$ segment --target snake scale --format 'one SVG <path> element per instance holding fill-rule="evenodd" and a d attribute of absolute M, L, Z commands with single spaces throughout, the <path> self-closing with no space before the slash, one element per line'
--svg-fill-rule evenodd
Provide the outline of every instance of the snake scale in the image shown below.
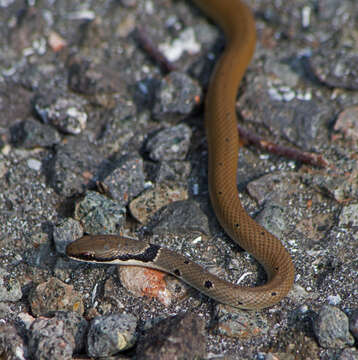
<path fill-rule="evenodd" d="M 145 242 L 121 236 L 107 235 L 85 236 L 68 245 L 66 252 L 69 257 L 80 261 L 109 264 L 144 266 L 164 271 L 179 278 L 208 296 L 222 303 L 245 309 L 259 309 L 271 306 L 281 300 L 291 289 L 294 279 L 294 268 L 290 255 L 278 239 L 253 220 L 246 212 L 240 203 L 236 183 L 239 142 L 235 104 L 239 85 L 254 52 L 256 40 L 255 22 L 249 8 L 239 0 L 194 0 L 195 4 L 224 30 L 227 43 L 224 51 L 217 63 L 210 81 L 205 104 L 205 125 L 208 145 L 209 161 L 209 189 L 212 206 L 221 225 L 229 236 L 244 249 L 255 257 L 264 268 L 267 274 L 267 282 L 263 285 L 255 287 L 244 287 L 232 284 L 210 273 L 186 257 L 162 247 Z"/>

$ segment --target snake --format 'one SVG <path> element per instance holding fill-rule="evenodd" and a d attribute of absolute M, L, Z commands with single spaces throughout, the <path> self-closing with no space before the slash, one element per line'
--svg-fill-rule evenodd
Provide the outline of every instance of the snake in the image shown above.
<path fill-rule="evenodd" d="M 241 309 L 257 310 L 271 306 L 277 303 L 289 293 L 294 281 L 295 271 L 291 256 L 277 237 L 272 234 L 250 217 L 240 202 L 237 186 L 237 166 L 239 149 L 241 145 L 237 129 L 237 117 L 235 107 L 238 88 L 254 53 L 256 42 L 256 33 L 254 17 L 249 7 L 239 0 L 193 0 L 198 7 L 221 28 L 224 33 L 226 41 L 225 49 L 216 63 L 209 83 L 204 107 L 206 136 L 208 145 L 208 185 L 212 207 L 219 222 L 231 239 L 256 259 L 266 272 L 267 280 L 264 284 L 252 287 L 238 285 L 227 281 L 207 271 L 203 267 L 184 256 L 168 249 L 148 242 L 118 235 L 86 235 L 69 244 L 66 249 L 67 256 L 75 260 L 94 263 L 141 266 L 160 270 L 175 276 L 216 301 Z"/>

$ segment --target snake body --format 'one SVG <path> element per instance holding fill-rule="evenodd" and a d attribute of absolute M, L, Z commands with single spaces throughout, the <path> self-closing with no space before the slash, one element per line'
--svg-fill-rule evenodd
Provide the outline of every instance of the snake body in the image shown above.
<path fill-rule="evenodd" d="M 174 275 L 219 302 L 243 309 L 259 309 L 273 305 L 285 296 L 291 288 L 294 280 L 294 267 L 290 256 L 280 241 L 251 218 L 241 205 L 237 191 L 236 180 L 239 143 L 235 105 L 238 87 L 254 52 L 256 36 L 254 19 L 249 8 L 239 0 L 194 0 L 197 6 L 201 9 L 221 27 L 225 34 L 227 42 L 226 47 L 215 67 L 208 89 L 205 108 L 205 125 L 208 145 L 209 161 L 209 189 L 212 206 L 220 223 L 230 237 L 244 249 L 254 256 L 266 271 L 268 280 L 264 285 L 250 288 L 234 285 L 210 273 L 186 257 L 159 246 L 129 238 L 113 235 L 84 236 L 69 245 L 66 250 L 68 256 L 76 260 L 99 263 L 144 266 L 164 271 Z"/>

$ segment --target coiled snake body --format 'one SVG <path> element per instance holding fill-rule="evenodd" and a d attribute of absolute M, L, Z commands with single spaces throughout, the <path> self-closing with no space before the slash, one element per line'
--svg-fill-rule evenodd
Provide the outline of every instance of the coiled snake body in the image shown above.
<path fill-rule="evenodd" d="M 206 99 L 205 114 L 205 123 L 209 153 L 209 189 L 212 206 L 220 223 L 230 237 L 253 256 L 265 269 L 268 279 L 266 284 L 253 288 L 237 286 L 215 276 L 187 258 L 169 250 L 155 245 L 125 237 L 113 235 L 84 236 L 69 245 L 66 250 L 68 256 L 74 259 L 89 262 L 126 265 L 138 265 L 158 269 L 174 275 L 219 302 L 243 309 L 259 309 L 273 305 L 285 296 L 291 288 L 294 280 L 294 267 L 290 256 L 279 240 L 251 218 L 242 207 L 238 195 L 236 183 L 237 163 L 239 144 L 235 106 L 238 87 L 253 54 L 256 40 L 255 24 L 250 9 L 239 0 L 193 0 L 197 5 L 223 29 L 227 40 L 227 45 L 216 66 L 211 79 Z"/>

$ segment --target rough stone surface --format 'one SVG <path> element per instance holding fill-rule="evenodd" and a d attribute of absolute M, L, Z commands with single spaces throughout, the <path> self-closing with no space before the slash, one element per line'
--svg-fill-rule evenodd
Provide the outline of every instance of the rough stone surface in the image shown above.
<path fill-rule="evenodd" d="M 85 190 L 95 175 L 99 165 L 103 160 L 98 151 L 93 144 L 91 144 L 84 138 L 78 136 L 70 138 L 64 143 L 58 146 L 56 150 L 56 155 L 54 159 L 54 163 L 51 163 L 50 172 L 49 176 L 54 187 L 59 193 L 65 196 L 72 196 Z"/>
<path fill-rule="evenodd" d="M 124 223 L 126 210 L 123 206 L 105 196 L 93 191 L 87 191 L 84 198 L 76 203 L 75 210 L 75 218 L 81 222 L 86 232 L 90 234 L 112 234 L 118 231 Z"/>
<path fill-rule="evenodd" d="M 343 348 L 349 345 L 353 345 L 354 341 L 353 336 L 349 333 L 349 329 L 348 318 L 342 311 L 335 307 L 331 306 L 323 306 L 321 310 L 318 315 L 318 318 L 314 322 L 314 331 L 320 345 L 325 348 Z"/>
<path fill-rule="evenodd" d="M 61 139 L 60 135 L 54 128 L 49 125 L 41 123 L 35 119 L 29 118 L 13 127 L 12 128 L 12 142 L 19 146 L 30 149 L 37 147 L 49 147 L 59 143 Z"/>
<path fill-rule="evenodd" d="M 61 254 L 65 254 L 65 250 L 67 245 L 77 239 L 83 236 L 83 229 L 78 221 L 71 218 L 66 218 L 68 219 L 63 220 L 58 224 L 54 228 L 53 236 L 55 245 L 56 247 L 56 251 Z"/>
<path fill-rule="evenodd" d="M 349 316 L 349 327 L 350 331 L 357 341 L 358 339 L 358 309 L 355 309 Z"/>
<path fill-rule="evenodd" d="M 89 325 L 88 321 L 81 316 L 81 315 L 76 312 L 66 311 L 57 311 L 50 314 L 54 316 L 54 318 L 59 320 L 63 322 L 65 327 L 67 331 L 71 333 L 74 339 L 75 345 L 73 352 L 76 353 L 80 353 L 84 351 L 85 347 L 85 343 Z"/>
<path fill-rule="evenodd" d="M 52 319 L 41 318 L 34 321 L 29 331 L 29 352 L 35 359 L 48 360 L 56 358 L 57 359 L 71 359 L 75 344 L 73 336 L 67 329 L 63 321 L 54 318 Z"/>
<path fill-rule="evenodd" d="M 35 98 L 34 103 L 34 107 L 40 117 L 45 124 L 51 124 L 60 131 L 70 134 L 76 135 L 81 133 L 86 128 L 88 116 L 83 107 L 84 101 L 80 98 L 71 94 L 67 94 L 61 97 L 56 94 L 51 94 L 48 93 L 44 94 L 38 94 Z"/>
<path fill-rule="evenodd" d="M 136 296 L 142 297 L 143 296 L 150 298 L 155 298 L 164 305 L 168 306 L 173 303 L 177 302 L 187 297 L 189 286 L 175 278 L 165 273 L 152 269 L 130 266 L 121 266 L 119 269 L 119 274 L 121 282 L 126 289 Z"/>
<path fill-rule="evenodd" d="M 205 346 L 204 325 L 203 321 L 198 317 L 188 314 L 180 314 L 170 318 L 164 319 L 145 332 L 139 339 L 136 352 L 137 359 L 157 360 L 168 359 L 178 360 L 183 358 L 188 359 L 204 358 L 206 354 Z"/>
<path fill-rule="evenodd" d="M 10 324 L 0 323 L 0 353 L 1 357 L 7 360 L 26 360 L 26 350 L 23 339 L 21 337 L 18 333 L 16 327 Z"/>
<path fill-rule="evenodd" d="M 154 107 L 154 115 L 158 118 L 162 118 L 175 117 L 179 118 L 192 112 L 194 108 L 201 100 L 202 91 L 198 83 L 194 80 L 190 78 L 187 74 L 178 72 L 171 72 L 168 76 L 163 79 L 156 93 L 156 101 Z"/>
<path fill-rule="evenodd" d="M 180 160 L 184 160 L 189 148 L 191 135 L 191 131 L 189 127 L 184 124 L 181 124 L 167 129 L 162 130 L 154 136 L 147 142 L 146 147 L 147 151 L 149 152 L 149 156 L 152 160 L 157 161 Z"/>
<path fill-rule="evenodd" d="M 145 178 L 143 170 L 143 162 L 141 158 L 137 156 L 130 156 L 132 155 L 121 158 L 116 166 L 116 169 L 108 176 L 104 179 L 103 184 L 106 186 L 111 197 L 119 203 L 119 205 L 125 206 L 132 199 L 144 190 L 144 180 Z"/>
<path fill-rule="evenodd" d="M 117 352 L 126 350 L 132 347 L 136 341 L 137 337 L 136 329 L 137 325 L 137 320 L 134 315 L 122 313 L 124 314 L 115 314 L 101 317 L 97 317 L 91 322 L 87 337 L 87 352 L 89 356 L 98 357 L 110 356 L 117 353 Z"/>
<path fill-rule="evenodd" d="M 157 211 L 164 206 L 168 204 L 176 201 L 185 200 L 188 198 L 188 194 L 187 190 L 183 187 L 179 187 L 172 184 L 161 184 L 154 188 L 155 189 L 150 189 L 144 192 L 130 203 L 129 208 L 132 215 L 135 219 L 141 223 L 146 223 L 149 218 Z"/>
<path fill-rule="evenodd" d="M 47 282 L 37 285 L 31 293 L 29 299 L 32 313 L 38 316 L 47 314 L 50 312 L 59 310 L 72 311 L 83 314 L 84 310 L 84 306 L 82 302 L 82 295 L 73 290 L 73 286 L 65 284 L 56 278 L 50 278 Z"/>
<path fill-rule="evenodd" d="M 169 204 L 164 208 L 161 209 L 154 218 L 150 226 L 153 232 L 158 234 L 165 233 L 172 233 L 179 234 L 191 231 L 198 231 L 205 234 L 209 233 L 208 224 L 208 220 L 204 213 L 200 209 L 192 200 L 184 200 L 182 201 L 177 201 Z"/>
<path fill-rule="evenodd" d="M 15 302 L 21 299 L 22 295 L 22 292 L 21 287 L 17 279 L 15 278 L 9 273 L 5 270 L 0 268 L 0 301 L 6 302 L 7 301 L 11 302 Z"/>

